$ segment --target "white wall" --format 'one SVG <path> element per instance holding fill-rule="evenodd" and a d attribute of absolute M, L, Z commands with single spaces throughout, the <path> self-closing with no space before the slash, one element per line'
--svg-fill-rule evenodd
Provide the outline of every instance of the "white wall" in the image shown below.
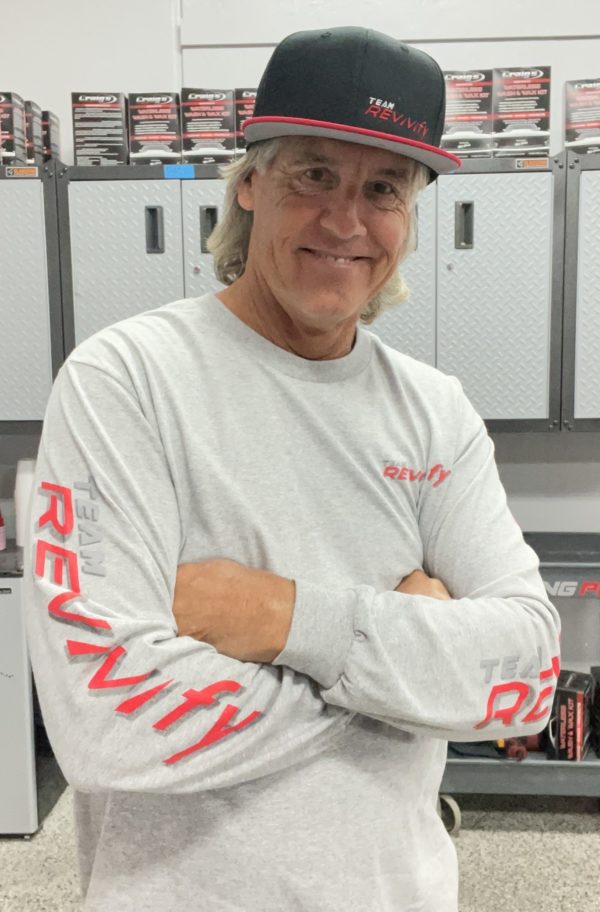
<path fill-rule="evenodd" d="M 143 91 L 174 90 L 191 83 L 207 87 L 255 85 L 275 43 L 292 30 L 353 23 L 377 28 L 418 44 L 438 59 L 443 68 L 518 65 L 552 65 L 554 80 L 553 109 L 553 145 L 560 145 L 563 80 L 600 76 L 600 3 L 596 0 L 572 0 L 568 3 L 530 7 L 517 0 L 486 2 L 482 0 L 355 0 L 353 12 L 344 0 L 259 0 L 182 0 L 150 0 L 61 0 L 55 5 L 36 0 L 23 6 L 6 4 L 2 14 L 2 55 L 0 59 L 0 90 L 15 91 L 60 115 L 65 162 L 72 163 L 70 91 Z M 524 530 L 600 532 L 600 433 L 515 434 L 493 434 L 500 474 L 514 515 Z M 36 437 L 0 437 L 0 507 L 7 511 L 9 535 L 15 534 L 9 505 L 17 457 L 35 455 Z M 182 17 L 180 40 L 178 21 Z"/>

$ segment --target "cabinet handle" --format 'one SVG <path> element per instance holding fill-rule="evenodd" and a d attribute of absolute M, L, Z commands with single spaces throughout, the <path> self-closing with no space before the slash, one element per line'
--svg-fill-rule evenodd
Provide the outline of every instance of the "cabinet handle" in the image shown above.
<path fill-rule="evenodd" d="M 473 249 L 474 245 L 474 202 L 470 201 L 455 202 L 455 248 L 460 250 Z"/>
<path fill-rule="evenodd" d="M 212 232 L 216 226 L 218 217 L 218 211 L 216 206 L 199 206 L 200 226 L 200 249 L 203 254 L 209 253 L 207 246 L 207 242 Z"/>
<path fill-rule="evenodd" d="M 145 206 L 146 247 L 147 254 L 161 254 L 165 252 L 163 206 Z"/>
<path fill-rule="evenodd" d="M 4 594 L 8 595 L 12 594 L 12 589 L 7 587 L 3 587 L 1 588 L 0 589 L 0 595 L 4 595 Z"/>

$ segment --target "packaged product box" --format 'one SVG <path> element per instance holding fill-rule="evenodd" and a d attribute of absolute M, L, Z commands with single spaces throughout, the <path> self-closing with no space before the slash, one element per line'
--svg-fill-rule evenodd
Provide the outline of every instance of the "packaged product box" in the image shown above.
<path fill-rule="evenodd" d="M 513 67 L 493 70 L 493 148 L 495 157 L 536 157 L 549 155 L 550 129 L 550 105 L 551 67 Z"/>
<path fill-rule="evenodd" d="M 73 120 L 75 165 L 112 165 L 127 164 L 129 156 L 127 121 L 127 99 L 123 93 L 86 92 L 72 94 L 72 112 Z"/>
<path fill-rule="evenodd" d="M 129 123 L 129 145 L 130 165 L 177 163 L 181 161 L 181 151 L 180 100 L 179 93 L 163 92 L 133 93 L 128 95 Z"/>
<path fill-rule="evenodd" d="M 492 156 L 492 131 L 493 127 L 492 98 L 493 75 L 491 70 L 444 71 L 446 87 L 446 108 L 444 129 L 441 146 L 459 157 L 475 158 Z"/>
<path fill-rule="evenodd" d="M 220 163 L 234 160 L 235 152 L 234 90 L 182 88 L 181 98 L 182 152 L 183 161 L 203 164 L 210 163 Z"/>
<path fill-rule="evenodd" d="M 34 165 L 43 164 L 44 158 L 43 132 L 42 125 L 42 112 L 40 107 L 33 101 L 26 100 L 24 104 L 25 110 L 26 136 L 26 149 L 27 163 Z"/>
<path fill-rule="evenodd" d="M 593 693 L 593 678 L 591 674 L 580 673 L 563 669 L 559 674 L 548 730 L 547 758 L 569 761 L 579 761 L 585 758 L 589 746 L 591 710 Z"/>
<path fill-rule="evenodd" d="M 1 165 L 27 164 L 26 144 L 25 113 L 24 101 L 21 96 L 12 92 L 0 92 L 0 161 Z"/>
<path fill-rule="evenodd" d="M 593 79 L 568 80 L 565 84 L 565 147 L 581 154 L 600 152 L 600 77 Z"/>
<path fill-rule="evenodd" d="M 256 88 L 236 88 L 234 94 L 235 108 L 235 140 L 236 150 L 245 150 L 246 144 L 243 133 L 243 127 L 246 121 L 253 116 L 257 90 Z"/>
<path fill-rule="evenodd" d="M 44 161 L 60 159 L 60 122 L 58 116 L 48 110 L 42 110 L 42 127 L 43 147 Z"/>

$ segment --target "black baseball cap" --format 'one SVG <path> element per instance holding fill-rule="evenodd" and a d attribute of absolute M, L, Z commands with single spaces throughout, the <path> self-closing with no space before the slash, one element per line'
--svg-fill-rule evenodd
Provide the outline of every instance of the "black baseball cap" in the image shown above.
<path fill-rule="evenodd" d="M 445 82 L 443 73 L 436 61 L 424 52 L 377 31 L 358 27 L 339 27 L 328 29 L 296 32 L 286 38 L 275 48 L 259 84 L 253 116 L 245 122 L 244 133 L 247 144 L 276 137 L 295 135 L 319 136 L 373 146 L 395 152 L 420 162 L 430 168 L 431 180 L 460 168 L 460 158 L 440 148 L 445 116 Z"/>

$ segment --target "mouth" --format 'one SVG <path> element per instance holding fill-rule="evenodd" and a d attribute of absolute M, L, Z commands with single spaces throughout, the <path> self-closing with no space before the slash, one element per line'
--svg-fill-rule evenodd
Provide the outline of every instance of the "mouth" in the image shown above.
<path fill-rule="evenodd" d="M 301 247 L 300 251 L 308 254 L 316 260 L 320 260 L 337 266 L 346 267 L 350 266 L 356 262 L 363 261 L 367 261 L 370 257 L 360 256 L 341 256 L 322 250 L 315 248 L 311 248 Z"/>

